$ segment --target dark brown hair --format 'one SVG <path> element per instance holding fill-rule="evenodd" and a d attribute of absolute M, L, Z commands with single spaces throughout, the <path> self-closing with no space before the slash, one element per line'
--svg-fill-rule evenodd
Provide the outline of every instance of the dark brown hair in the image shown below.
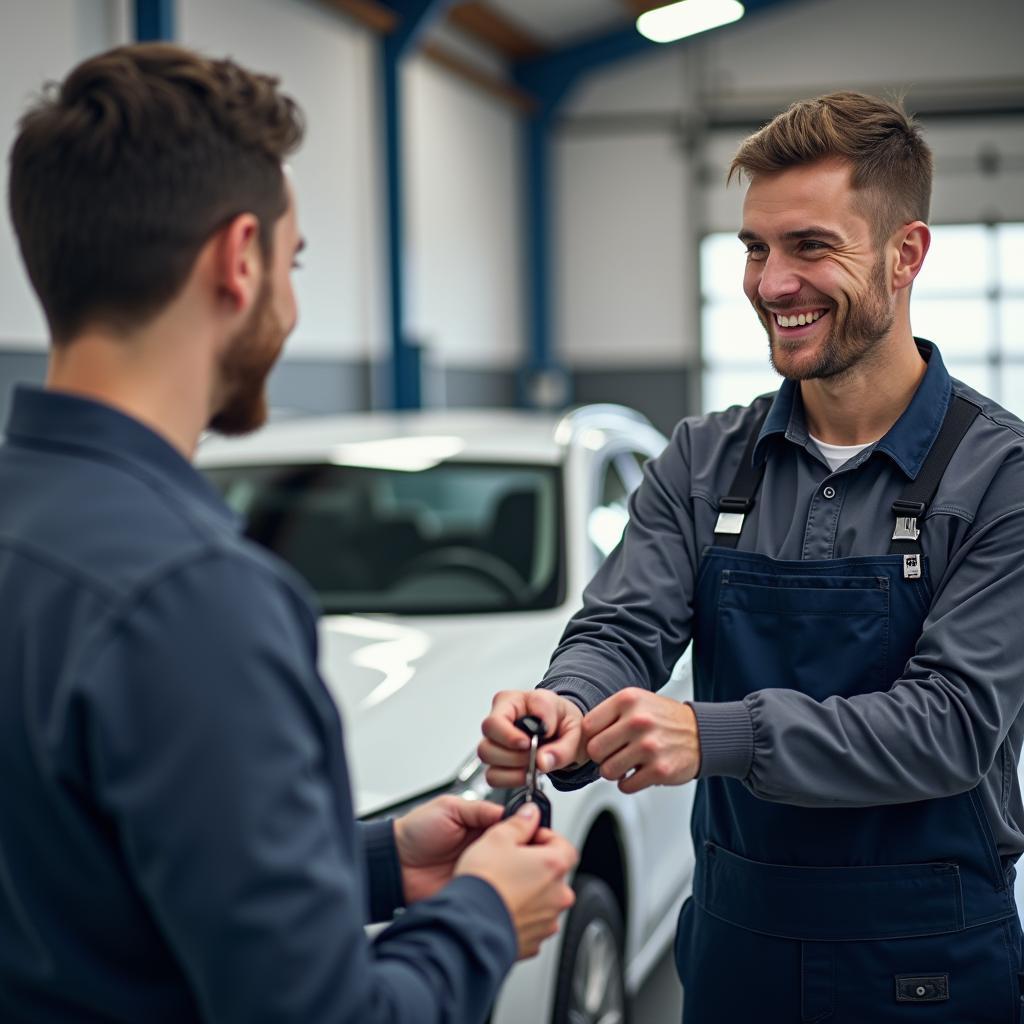
<path fill-rule="evenodd" d="M 183 285 L 203 244 L 220 228 L 240 213 L 251 212 L 259 219 L 263 257 L 270 256 L 273 225 L 288 206 L 281 161 L 299 145 L 303 132 L 301 113 L 293 101 L 277 91 L 278 79 L 247 71 L 231 61 L 209 59 L 171 44 L 151 43 L 118 48 L 84 61 L 61 83 L 48 83 L 40 100 L 23 116 L 10 156 L 9 207 L 27 272 L 43 306 L 55 344 L 66 342 L 90 324 L 99 322 L 123 332 L 143 324 L 168 303 Z"/>
<path fill-rule="evenodd" d="M 933 169 L 932 155 L 914 119 L 907 115 L 900 103 L 888 102 L 862 93 L 843 91 L 795 103 L 742 143 L 729 168 L 728 181 L 736 174 L 746 174 L 749 179 L 830 158 L 839 158 L 851 164 L 851 185 L 863 195 L 866 214 L 873 225 L 876 242 L 882 241 L 901 224 L 916 220 L 928 221 Z"/>

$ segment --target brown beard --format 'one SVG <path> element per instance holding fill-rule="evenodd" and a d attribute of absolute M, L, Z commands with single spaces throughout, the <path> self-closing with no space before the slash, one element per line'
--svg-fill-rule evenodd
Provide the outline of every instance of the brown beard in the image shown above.
<path fill-rule="evenodd" d="M 221 359 L 220 372 L 225 394 L 225 400 L 208 423 L 210 429 L 223 435 L 234 436 L 252 432 L 264 424 L 267 418 L 266 380 L 278 357 L 286 335 L 272 309 L 270 282 L 265 279 L 247 322 L 229 343 Z"/>
<path fill-rule="evenodd" d="M 758 309 L 759 316 L 769 336 L 771 365 L 780 375 L 795 380 L 826 379 L 843 374 L 866 357 L 877 344 L 891 331 L 895 318 L 885 286 L 885 258 L 880 254 L 871 272 L 868 288 L 849 305 L 844 320 L 840 323 L 835 309 L 832 327 L 815 363 L 798 373 L 786 373 L 776 360 L 776 346 L 780 343 L 773 337 L 771 329 L 772 314 L 766 310 Z"/>

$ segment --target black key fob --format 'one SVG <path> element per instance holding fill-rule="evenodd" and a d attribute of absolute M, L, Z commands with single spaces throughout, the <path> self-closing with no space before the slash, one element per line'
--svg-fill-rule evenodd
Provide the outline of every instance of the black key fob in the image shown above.
<path fill-rule="evenodd" d="M 540 825 L 547 828 L 551 828 L 551 805 L 547 796 L 538 788 L 531 791 L 528 787 L 522 787 L 513 792 L 508 798 L 502 818 L 507 818 L 514 814 L 527 802 L 534 802 L 540 810 Z"/>

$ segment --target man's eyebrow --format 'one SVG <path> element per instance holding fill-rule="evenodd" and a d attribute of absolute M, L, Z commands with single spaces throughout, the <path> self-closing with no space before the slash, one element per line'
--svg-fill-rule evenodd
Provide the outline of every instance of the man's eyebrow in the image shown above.
<path fill-rule="evenodd" d="M 806 228 L 793 230 L 783 233 L 781 237 L 785 241 L 798 241 L 810 238 L 820 239 L 837 244 L 843 243 L 843 237 L 834 231 L 820 226 L 811 226 Z M 738 234 L 739 241 L 747 243 L 762 241 L 761 237 L 749 229 L 743 229 Z"/>
<path fill-rule="evenodd" d="M 811 238 L 821 239 L 837 243 L 843 242 L 842 236 L 832 230 L 819 226 L 812 226 L 807 228 L 786 232 L 781 236 L 788 241 L 796 241 Z"/>

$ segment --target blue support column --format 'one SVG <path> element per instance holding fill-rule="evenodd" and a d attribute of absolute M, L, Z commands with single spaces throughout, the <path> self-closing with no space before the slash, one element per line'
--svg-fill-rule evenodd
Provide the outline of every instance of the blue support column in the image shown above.
<path fill-rule="evenodd" d="M 137 42 L 160 41 L 169 41 L 174 39 L 175 31 L 175 0 L 135 0 L 134 8 L 135 18 L 135 38 Z"/>
<path fill-rule="evenodd" d="M 396 30 L 383 39 L 383 78 L 385 125 L 385 158 L 386 166 L 391 330 L 390 397 L 392 407 L 398 409 L 414 409 L 422 406 L 420 346 L 407 336 L 405 322 L 404 200 L 402 127 L 403 113 L 401 73 L 403 59 L 427 29 L 431 21 L 439 16 L 452 0 L 401 0 L 390 4 L 402 20 Z"/>
<path fill-rule="evenodd" d="M 514 70 L 515 81 L 538 97 L 538 108 L 524 125 L 524 178 L 525 188 L 529 339 L 527 359 L 520 376 L 519 395 L 521 404 L 528 406 L 558 407 L 571 401 L 571 379 L 556 354 L 552 336 L 553 296 L 552 167 L 551 142 L 554 122 L 560 105 L 579 77 L 596 66 L 649 49 L 654 45 L 630 27 L 533 60 L 519 63 Z"/>
<path fill-rule="evenodd" d="M 551 338 L 553 270 L 553 233 L 551 227 L 551 138 L 554 104 L 544 103 L 525 122 L 523 131 L 524 173 L 526 220 L 525 244 L 527 263 L 527 321 L 529 334 L 527 359 L 519 377 L 519 400 L 521 405 L 532 407 L 563 406 L 571 400 L 571 389 L 568 376 L 558 361 Z"/>

